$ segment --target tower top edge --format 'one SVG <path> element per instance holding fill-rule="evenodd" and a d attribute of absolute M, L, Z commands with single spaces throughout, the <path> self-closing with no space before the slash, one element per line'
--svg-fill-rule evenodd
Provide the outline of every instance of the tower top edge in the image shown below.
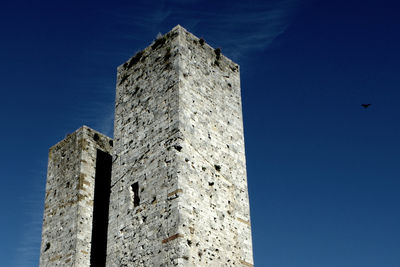
<path fill-rule="evenodd" d="M 185 35 L 189 37 L 188 39 L 194 40 L 196 42 L 200 43 L 202 46 L 207 47 L 211 51 L 222 54 L 220 55 L 228 61 L 233 65 L 237 66 L 239 69 L 239 65 L 235 62 L 221 53 L 221 48 L 215 48 L 210 45 L 202 38 L 200 38 L 195 35 L 179 24 L 178 24 L 171 29 L 171 30 L 164 34 L 158 37 L 150 44 L 145 48 L 137 52 L 134 56 L 130 57 L 127 61 L 118 66 L 118 71 L 125 68 L 126 64 L 131 61 L 135 61 L 135 58 L 139 58 L 145 53 L 157 48 L 157 47 L 161 46 L 166 42 L 178 38 Z M 185 46 L 184 42 L 186 41 L 182 41 L 188 38 L 180 38 L 179 41 L 183 47 Z"/>
<path fill-rule="evenodd" d="M 113 139 L 109 137 L 104 134 L 89 127 L 85 125 L 80 126 L 78 129 L 71 133 L 67 133 L 63 139 L 55 144 L 49 148 L 49 151 L 51 151 L 58 147 L 63 145 L 69 137 L 72 137 L 80 134 L 81 133 L 89 133 L 98 134 L 99 136 L 108 140 L 112 140 Z"/>

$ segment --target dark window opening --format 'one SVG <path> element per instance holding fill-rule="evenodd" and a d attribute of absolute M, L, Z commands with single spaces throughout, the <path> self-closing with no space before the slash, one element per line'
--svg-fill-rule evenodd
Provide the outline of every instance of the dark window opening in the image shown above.
<path fill-rule="evenodd" d="M 50 250 L 50 243 L 46 243 L 44 251 L 45 253 L 49 248 Z"/>
<path fill-rule="evenodd" d="M 219 165 L 214 165 L 215 169 L 218 171 L 222 170 L 221 169 L 221 166 Z"/>
<path fill-rule="evenodd" d="M 134 206 L 135 207 L 139 206 L 140 204 L 139 191 L 139 187 L 138 182 L 136 182 L 132 185 L 131 186 L 132 198 Z"/>
<path fill-rule="evenodd" d="M 110 197 L 111 175 L 112 157 L 107 153 L 97 149 L 95 180 L 94 196 L 93 219 L 91 250 L 90 266 L 105 267 L 106 261 L 107 241 L 108 219 Z"/>
<path fill-rule="evenodd" d="M 179 152 L 181 152 L 182 148 L 183 147 L 179 145 L 175 145 L 174 148 Z"/>

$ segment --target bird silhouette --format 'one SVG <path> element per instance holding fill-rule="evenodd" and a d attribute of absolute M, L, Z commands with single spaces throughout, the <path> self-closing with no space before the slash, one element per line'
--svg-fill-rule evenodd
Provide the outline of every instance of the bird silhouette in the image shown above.
<path fill-rule="evenodd" d="M 361 104 L 362 107 L 367 108 L 372 104 Z"/>

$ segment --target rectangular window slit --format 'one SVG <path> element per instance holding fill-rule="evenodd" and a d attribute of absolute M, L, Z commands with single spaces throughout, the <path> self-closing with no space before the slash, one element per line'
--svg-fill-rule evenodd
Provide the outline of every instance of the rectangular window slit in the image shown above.
<path fill-rule="evenodd" d="M 139 186 L 138 182 L 135 182 L 135 183 L 131 185 L 131 195 L 134 207 L 136 207 L 140 205 L 139 190 Z"/>

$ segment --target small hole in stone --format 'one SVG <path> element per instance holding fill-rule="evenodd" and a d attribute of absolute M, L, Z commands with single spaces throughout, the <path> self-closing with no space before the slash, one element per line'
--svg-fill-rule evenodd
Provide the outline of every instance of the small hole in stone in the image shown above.
<path fill-rule="evenodd" d="M 97 141 L 101 138 L 99 136 L 96 132 L 93 137 L 94 140 Z"/>
<path fill-rule="evenodd" d="M 204 45 L 205 41 L 203 38 L 199 38 L 201 39 L 199 41 L 200 45 Z"/>
<path fill-rule="evenodd" d="M 50 247 L 50 243 L 46 243 L 46 245 L 44 251 L 45 253 Z"/>
<path fill-rule="evenodd" d="M 221 169 L 221 166 L 219 165 L 214 165 L 215 169 L 218 171 L 222 170 Z"/>
<path fill-rule="evenodd" d="M 214 182 L 208 182 L 209 186 L 213 186 L 214 184 Z"/>
<path fill-rule="evenodd" d="M 109 144 L 112 148 L 113 144 L 113 140 L 109 140 Z"/>
<path fill-rule="evenodd" d="M 217 60 L 219 60 L 221 55 L 221 49 L 220 48 L 216 48 L 214 51 L 214 52 L 216 56 Z"/>
<path fill-rule="evenodd" d="M 182 149 L 182 146 L 178 145 L 175 145 L 174 147 L 179 153 Z"/>

